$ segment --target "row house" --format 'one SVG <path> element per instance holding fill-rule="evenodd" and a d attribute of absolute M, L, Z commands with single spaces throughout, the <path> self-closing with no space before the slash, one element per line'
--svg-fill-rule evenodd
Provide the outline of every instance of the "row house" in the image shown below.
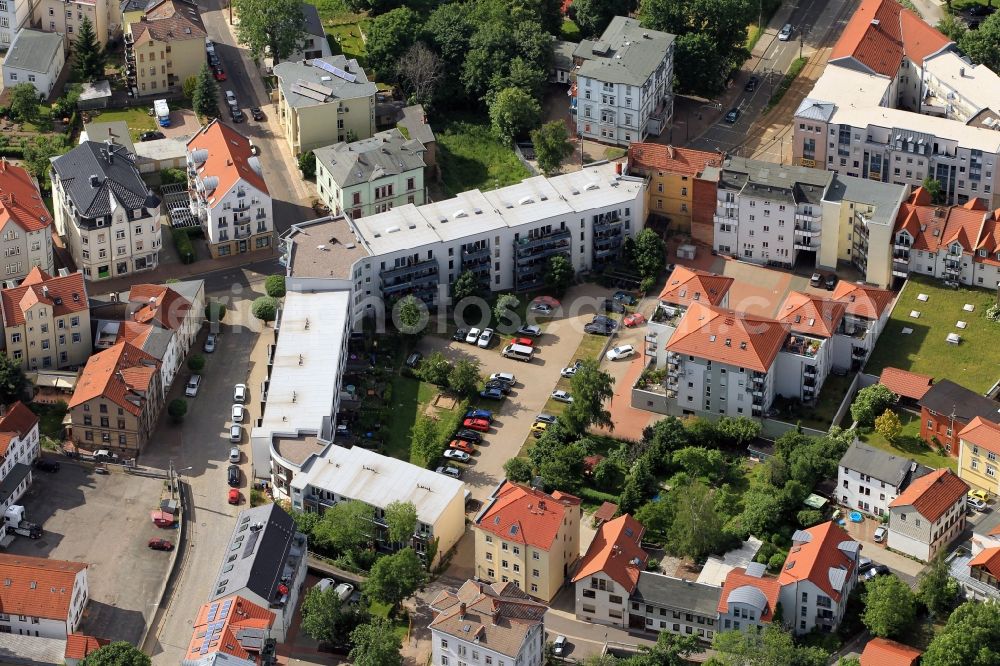
<path fill-rule="evenodd" d="M 969 540 L 970 550 L 959 548 L 948 556 L 950 574 L 959 583 L 966 598 L 971 601 L 988 602 L 1000 601 L 1000 525 L 984 529 L 985 523 L 973 526 L 973 534 Z"/>
<path fill-rule="evenodd" d="M 168 391 L 197 338 L 202 326 L 205 310 L 204 282 L 200 280 L 188 280 L 167 285 L 147 284 L 134 284 L 128 293 L 126 309 L 126 318 L 119 339 L 124 339 L 155 357 L 160 364 L 161 386 L 164 393 Z"/>
<path fill-rule="evenodd" d="M 657 365 L 661 367 L 666 361 L 666 345 L 689 306 L 693 303 L 700 303 L 725 308 L 729 308 L 729 291 L 735 279 L 683 266 L 677 266 L 670 274 L 665 285 L 658 298 L 657 306 L 647 324 L 648 330 L 646 338 L 647 354 L 656 359 Z"/>
<path fill-rule="evenodd" d="M 833 347 L 832 351 L 833 367 L 839 371 L 847 370 L 852 371 L 860 370 L 874 351 L 876 344 L 888 321 L 895 298 L 895 294 L 889 290 L 840 280 L 832 293 L 832 299 L 845 305 L 844 317 L 832 338 Z"/>
<path fill-rule="evenodd" d="M 7 51 L 19 30 L 32 22 L 32 11 L 34 3 L 30 0 L 10 0 L 0 4 L 0 50 Z"/>
<path fill-rule="evenodd" d="M 960 454 L 960 432 L 977 417 L 992 423 L 1000 423 L 1000 402 L 978 394 L 947 379 L 943 379 L 934 383 L 918 402 L 921 412 L 921 439 L 937 447 L 942 447 L 951 455 L 957 458 Z"/>
<path fill-rule="evenodd" d="M 0 577 L 5 583 L 0 589 L 0 633 L 64 640 L 77 629 L 82 619 L 89 598 L 88 575 L 89 564 L 5 553 L 0 555 Z"/>
<path fill-rule="evenodd" d="M 703 151 L 653 143 L 634 142 L 629 146 L 628 161 L 628 170 L 631 175 L 647 178 L 649 182 L 647 189 L 647 209 L 649 214 L 665 218 L 672 229 L 691 234 L 692 239 L 713 246 L 712 218 L 715 212 L 715 193 L 723 157 L 720 153 Z"/>
<path fill-rule="evenodd" d="M 275 613 L 239 595 L 235 594 L 210 601 L 202 605 L 193 623 L 191 640 L 182 663 L 193 664 L 216 657 L 216 664 L 230 666 L 246 666 L 266 663 L 261 658 L 266 646 L 273 648 L 273 640 L 269 637 L 276 618 Z"/>
<path fill-rule="evenodd" d="M 180 92 L 183 84 L 188 78 L 196 76 L 205 64 L 205 41 L 207 34 L 198 6 L 193 0 L 154 0 L 146 5 L 138 19 L 127 24 L 124 31 L 126 70 L 126 81 L 136 96 L 160 96 Z"/>
<path fill-rule="evenodd" d="M 43 31 L 57 33 L 64 36 L 67 52 L 77 38 L 85 20 L 89 20 L 95 37 L 100 47 L 105 48 L 110 40 L 121 33 L 122 27 L 118 0 L 40 0 L 33 4 L 33 23 Z"/>
<path fill-rule="evenodd" d="M 912 460 L 891 454 L 856 440 L 844 454 L 838 465 L 837 502 L 852 511 L 858 511 L 880 518 L 888 514 L 889 506 L 914 480 L 931 471 Z"/>
<path fill-rule="evenodd" d="M 889 504 L 889 516 L 887 545 L 891 548 L 924 562 L 928 562 L 945 550 L 965 530 L 966 518 L 966 502 L 969 485 L 948 469 L 939 469 L 913 481 L 905 491 Z"/>
<path fill-rule="evenodd" d="M 23 168 L 7 162 L 6 158 L 0 158 L 0 251 L 3 255 L 4 271 L 1 278 L 5 286 L 24 279 L 32 269 L 37 268 L 50 275 L 54 271 L 52 241 L 53 218 L 46 206 L 34 178 Z"/>
<path fill-rule="evenodd" d="M 1000 453 L 1000 423 L 995 422 L 976 416 L 959 433 L 960 445 L 958 465 L 958 476 L 975 489 L 987 492 L 991 495 L 1000 495 L 1000 476 L 998 472 Z"/>
<path fill-rule="evenodd" d="M 40 457 L 39 418 L 23 402 L 17 401 L 4 411 L 0 419 L 0 515 L 6 516 L 9 508 L 15 505 L 28 489 L 33 481 L 33 462 Z M 6 535 L 6 525 L 0 527 L 0 538 Z"/>

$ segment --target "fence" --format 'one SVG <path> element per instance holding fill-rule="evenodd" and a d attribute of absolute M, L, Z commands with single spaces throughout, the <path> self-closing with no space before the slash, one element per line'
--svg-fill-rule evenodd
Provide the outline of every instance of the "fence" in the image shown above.
<path fill-rule="evenodd" d="M 515 154 L 524 167 L 528 170 L 532 177 L 539 175 L 537 170 L 527 159 L 521 149 L 520 145 L 514 144 L 514 150 Z"/>

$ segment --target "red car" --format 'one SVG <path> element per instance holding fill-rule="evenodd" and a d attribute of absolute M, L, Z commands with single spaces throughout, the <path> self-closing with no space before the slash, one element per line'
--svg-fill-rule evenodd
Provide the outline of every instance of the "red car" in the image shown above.
<path fill-rule="evenodd" d="M 525 337 L 518 337 L 512 339 L 511 343 L 514 344 L 532 347 L 534 346 L 534 342 L 532 339 Z"/>
<path fill-rule="evenodd" d="M 623 322 L 626 327 L 632 327 L 640 325 L 645 323 L 646 319 L 643 314 L 639 313 L 633 313 L 628 315 L 624 318 Z"/>
<path fill-rule="evenodd" d="M 213 74 L 214 78 L 218 81 L 226 81 L 227 77 L 225 71 L 220 67 L 214 68 Z"/>
<path fill-rule="evenodd" d="M 150 549 L 162 551 L 170 551 L 174 549 L 174 544 L 168 540 L 160 538 L 153 538 L 148 541 L 148 546 Z"/>
<path fill-rule="evenodd" d="M 458 439 L 450 441 L 449 448 L 458 450 L 473 455 L 475 450 L 472 444 L 464 440 Z"/>
<path fill-rule="evenodd" d="M 482 432 L 488 432 L 491 424 L 486 419 L 472 418 L 468 418 L 463 421 L 463 427 Z"/>
<path fill-rule="evenodd" d="M 233 487 L 228 493 L 228 503 L 232 505 L 239 505 L 242 499 L 239 490 Z"/>

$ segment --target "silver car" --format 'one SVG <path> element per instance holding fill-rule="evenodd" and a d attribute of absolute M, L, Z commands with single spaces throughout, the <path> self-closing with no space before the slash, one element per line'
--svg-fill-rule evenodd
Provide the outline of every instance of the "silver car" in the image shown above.
<path fill-rule="evenodd" d="M 241 458 L 240 448 L 236 447 L 231 447 L 229 457 L 229 461 L 232 463 L 239 463 Z"/>
<path fill-rule="evenodd" d="M 233 424 L 230 428 L 230 433 L 229 438 L 231 443 L 240 443 L 242 440 L 242 426 L 238 424 Z"/>

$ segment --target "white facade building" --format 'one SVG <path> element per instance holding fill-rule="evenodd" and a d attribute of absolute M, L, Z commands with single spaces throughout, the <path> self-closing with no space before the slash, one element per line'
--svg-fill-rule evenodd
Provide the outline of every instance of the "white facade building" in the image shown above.
<path fill-rule="evenodd" d="M 928 562 L 942 552 L 964 531 L 966 523 L 966 502 L 969 485 L 948 469 L 938 469 L 917 479 L 889 505 L 889 516 L 887 546 L 924 562 Z"/>
<path fill-rule="evenodd" d="M 47 638 L 64 639 L 78 628 L 89 597 L 87 564 L 75 562 L 0 553 L 0 577 L 6 582 L 0 589 L 0 603 L 4 609 L 0 616 L 0 633 Z"/>
<path fill-rule="evenodd" d="M 902 458 L 872 447 L 859 441 L 855 441 L 843 456 L 838 466 L 837 501 L 844 507 L 878 517 L 888 514 L 890 504 L 898 497 L 915 478 L 930 471 L 907 458 Z"/>
<path fill-rule="evenodd" d="M 19 401 L 13 404 L 0 419 L 0 516 L 5 516 L 8 508 L 16 504 L 33 482 L 33 462 L 40 456 L 39 435 L 39 418 L 27 407 Z M 0 538 L 6 533 L 6 526 L 0 526 Z"/>
<path fill-rule="evenodd" d="M 0 50 L 7 50 L 10 46 L 19 30 L 31 21 L 32 13 L 32 0 L 4 0 L 0 5 Z"/>
<path fill-rule="evenodd" d="M 65 64 L 66 57 L 64 41 L 61 34 L 30 29 L 25 27 L 18 30 L 2 64 L 4 88 L 11 88 L 19 84 L 26 83 L 33 85 L 41 98 L 46 99 L 52 94 L 54 86 Z M 3 30 L 4 13 L 0 11 L 0 35 Z M 13 5 L 15 0 L 5 0 L 5 4 Z"/>

